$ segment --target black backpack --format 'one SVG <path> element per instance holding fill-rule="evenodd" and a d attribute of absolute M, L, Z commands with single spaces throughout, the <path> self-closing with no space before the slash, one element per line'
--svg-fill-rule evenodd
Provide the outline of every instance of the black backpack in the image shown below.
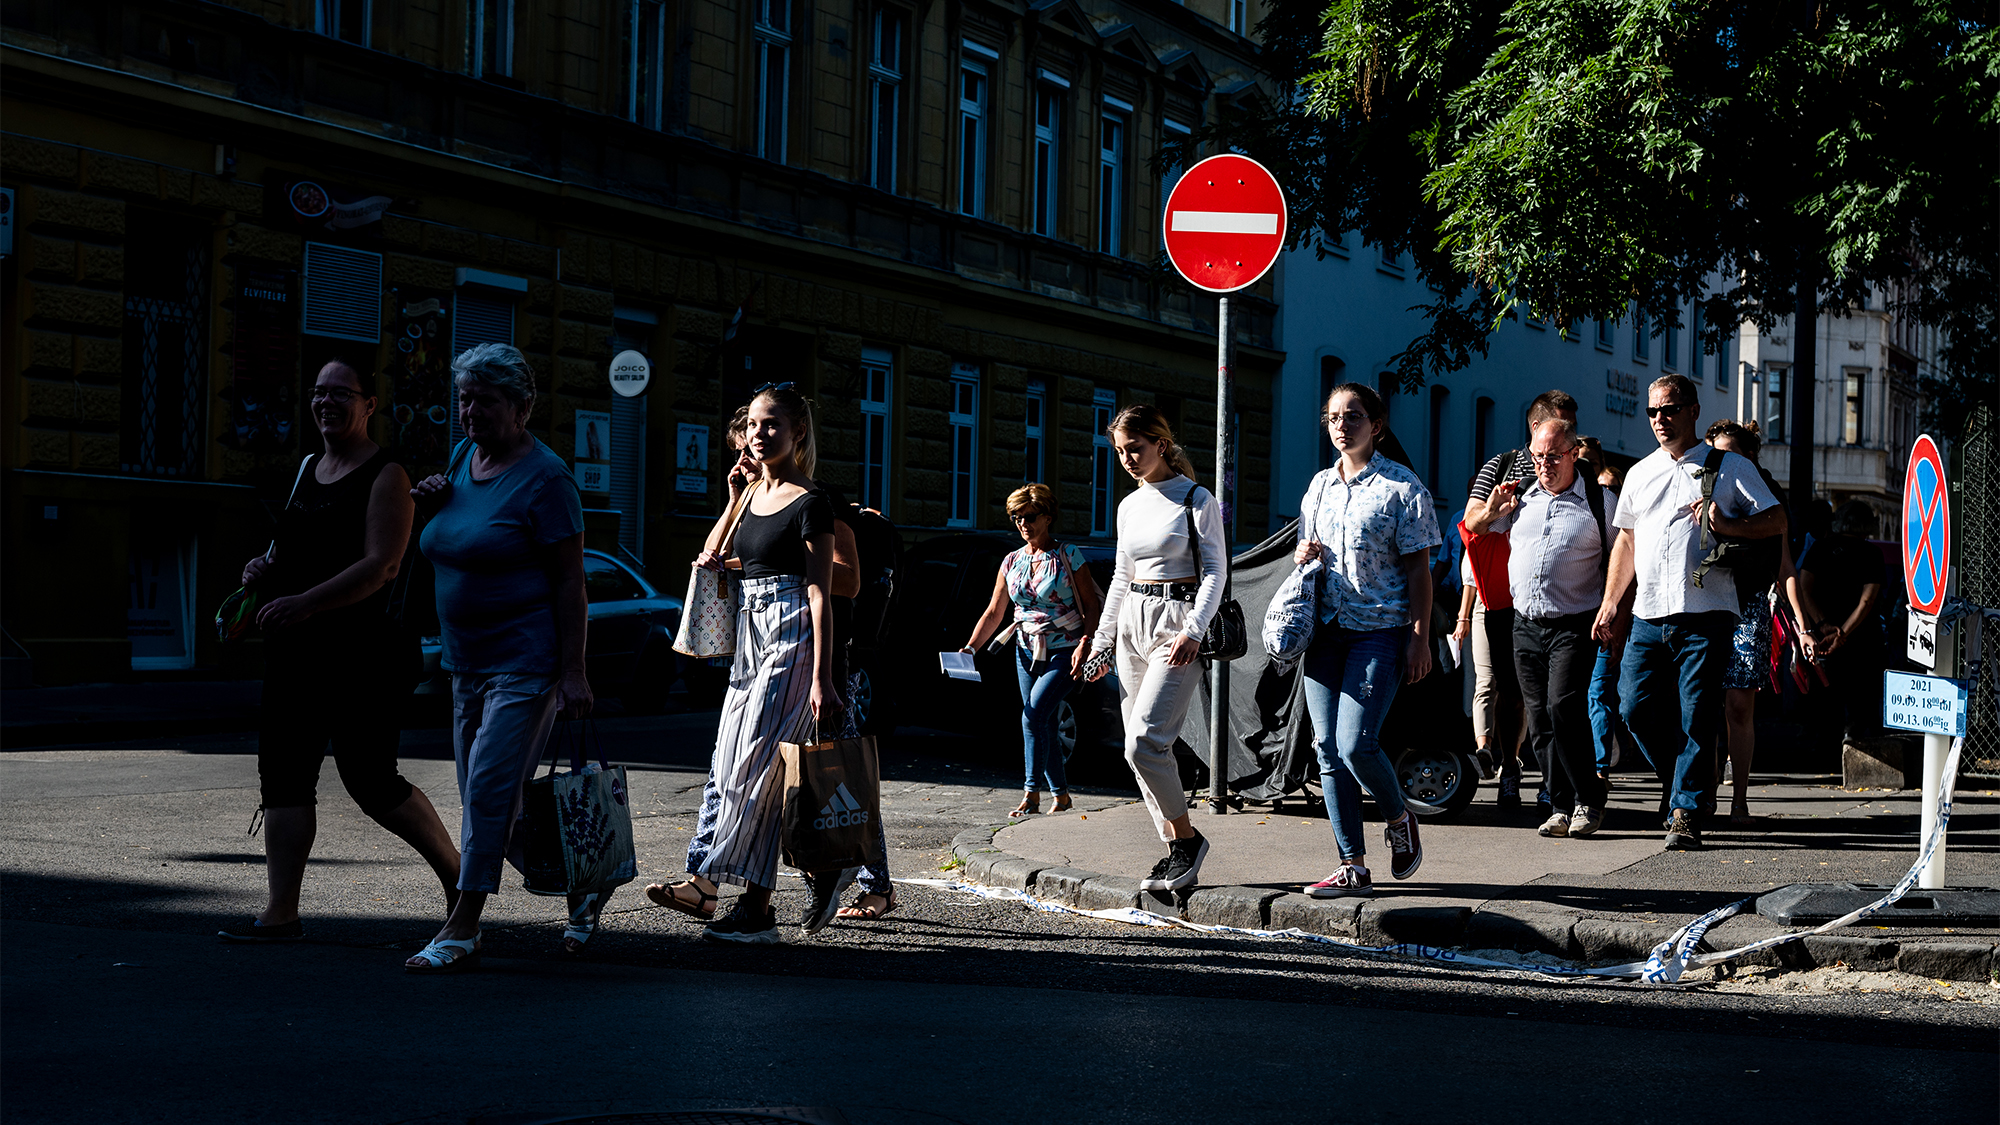
<path fill-rule="evenodd" d="M 901 536 L 896 526 L 883 515 L 855 506 L 849 509 L 850 524 L 855 533 L 861 576 L 861 588 L 854 600 L 851 638 L 857 650 L 877 649 L 885 637 L 896 600 L 901 553 Z"/>
<path fill-rule="evenodd" d="M 1739 599 L 1744 602 L 1770 588 L 1778 578 L 1783 534 L 1755 539 L 1749 539 L 1719 534 L 1712 529 L 1712 497 L 1726 451 L 1711 447 L 1698 474 L 1702 504 L 1699 521 L 1702 544 L 1714 543 L 1691 575 L 1692 586 L 1702 589 L 1705 576 L 1712 567 L 1728 568 L 1733 572 Z"/>

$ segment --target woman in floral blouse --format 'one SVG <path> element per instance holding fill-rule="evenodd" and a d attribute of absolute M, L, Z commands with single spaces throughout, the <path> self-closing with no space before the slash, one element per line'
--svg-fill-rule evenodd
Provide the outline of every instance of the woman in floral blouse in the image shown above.
<path fill-rule="evenodd" d="M 1011 601 L 1014 619 L 999 639 L 1015 641 L 1015 665 L 1023 702 L 1022 720 L 1025 766 L 1025 797 L 1009 817 L 1017 818 L 1039 812 L 1038 782 L 1046 780 L 1052 794 L 1052 813 L 1068 812 L 1072 803 L 1066 789 L 1065 765 L 1056 729 L 1057 706 L 1071 691 L 1102 603 L 1082 554 L 1074 544 L 1057 544 L 1052 535 L 1057 506 L 1053 492 L 1046 484 L 1032 483 L 1014 491 L 1008 498 L 1008 513 L 1026 545 L 1007 556 L 1000 565 L 991 600 L 961 652 L 972 653 L 998 628 Z"/>
<path fill-rule="evenodd" d="M 1442 542 L 1430 495 L 1415 473 L 1377 453 L 1375 445 L 1385 426 L 1386 409 L 1375 389 L 1352 383 L 1336 386 L 1326 403 L 1324 418 L 1339 461 L 1314 477 L 1302 502 L 1296 563 L 1325 558 L 1318 627 L 1303 662 L 1306 700 L 1322 775 L 1322 790 L 1341 860 L 1333 875 L 1305 889 L 1314 898 L 1372 895 L 1361 827 L 1360 792 L 1365 787 L 1383 812 L 1395 879 L 1413 876 L 1423 858 L 1416 818 L 1406 807 L 1391 763 L 1379 744 L 1379 731 L 1400 683 L 1418 681 L 1431 671 L 1429 550 Z"/>

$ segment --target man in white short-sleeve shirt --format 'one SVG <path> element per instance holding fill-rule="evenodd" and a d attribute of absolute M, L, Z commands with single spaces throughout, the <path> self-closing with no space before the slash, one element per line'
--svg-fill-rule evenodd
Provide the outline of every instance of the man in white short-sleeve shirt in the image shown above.
<path fill-rule="evenodd" d="M 1733 575 L 1723 567 L 1710 570 L 1699 588 L 1690 579 L 1709 549 L 1700 530 L 1701 473 L 1712 448 L 1700 439 L 1698 390 L 1686 377 L 1668 374 L 1649 387 L 1647 415 L 1660 447 L 1629 470 L 1613 522 L 1618 529 L 1604 594 L 1592 632 L 1602 644 L 1617 645 L 1629 629 L 1620 675 L 1621 711 L 1633 739 L 1662 778 L 1667 851 L 1701 848 L 1700 822 L 1714 807 L 1717 740 L 1722 726 L 1723 679 L 1740 610 Z M 1735 453 L 1724 454 L 1712 491 L 1711 524 L 1715 533 L 1754 540 L 1784 533 L 1785 516 L 1753 464 Z"/>

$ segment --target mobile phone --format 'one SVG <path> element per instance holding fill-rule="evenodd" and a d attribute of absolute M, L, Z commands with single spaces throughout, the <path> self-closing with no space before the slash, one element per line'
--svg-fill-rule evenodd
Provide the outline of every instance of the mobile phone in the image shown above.
<path fill-rule="evenodd" d="M 1109 670 L 1112 659 L 1112 650 L 1108 649 L 1094 652 L 1085 662 L 1082 669 L 1082 678 L 1087 681 L 1097 678 L 1101 674 Z"/>

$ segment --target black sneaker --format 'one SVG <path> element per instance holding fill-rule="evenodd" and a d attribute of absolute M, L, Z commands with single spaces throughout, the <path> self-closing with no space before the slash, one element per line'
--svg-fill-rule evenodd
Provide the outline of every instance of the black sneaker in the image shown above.
<path fill-rule="evenodd" d="M 1521 770 L 1518 761 L 1511 761 L 1502 766 L 1499 777 L 1497 802 L 1500 808 L 1519 808 L 1521 804 L 1520 789 Z"/>
<path fill-rule="evenodd" d="M 241 924 L 228 927 L 218 931 L 218 936 L 223 942 L 252 944 L 271 943 L 285 943 L 301 941 L 304 935 L 302 921 L 296 919 L 286 923 L 274 925 L 261 925 L 253 915 Z"/>
<path fill-rule="evenodd" d="M 839 897 L 851 883 L 859 868 L 850 868 L 831 873 L 804 873 L 805 884 L 813 897 L 801 919 L 802 932 L 808 935 L 814 934 L 825 928 L 834 919 L 839 907 Z"/>
<path fill-rule="evenodd" d="M 704 937 L 715 940 L 754 944 L 774 944 L 780 941 L 774 908 L 767 907 L 761 918 L 753 918 L 739 899 L 724 916 L 709 924 L 704 931 Z"/>
<path fill-rule="evenodd" d="M 1171 842 L 1169 855 L 1155 867 L 1151 875 L 1140 882 L 1141 889 L 1172 891 L 1194 884 L 1210 843 L 1198 833 L 1193 837 Z"/>
<path fill-rule="evenodd" d="M 1689 812 L 1683 809 L 1673 809 L 1666 831 L 1663 850 L 1674 851 L 1687 851 L 1700 850 L 1703 846 L 1699 833 Z"/>
<path fill-rule="evenodd" d="M 1385 841 L 1391 852 L 1391 875 L 1399 880 L 1410 878 L 1420 867 L 1423 857 L 1417 816 L 1412 812 L 1406 812 L 1402 820 L 1385 824 Z"/>

